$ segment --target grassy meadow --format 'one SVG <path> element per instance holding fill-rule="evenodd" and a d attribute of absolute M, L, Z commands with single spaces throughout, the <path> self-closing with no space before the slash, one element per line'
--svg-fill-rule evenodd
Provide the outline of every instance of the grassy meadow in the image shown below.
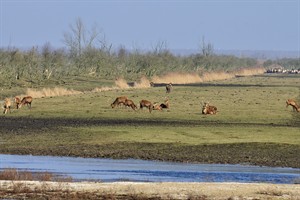
<path fill-rule="evenodd" d="M 93 88 L 109 87 L 109 81 L 103 82 L 95 80 L 90 81 L 86 80 L 73 84 L 69 84 L 66 88 L 75 90 L 77 93 L 60 96 L 47 96 L 34 99 L 31 110 L 25 107 L 18 110 L 13 109 L 11 113 L 1 116 L 2 126 L 0 130 L 0 153 L 73 156 L 92 157 L 131 158 L 185 162 L 212 163 L 245 163 L 258 165 L 300 167 L 300 113 L 293 112 L 291 107 L 286 108 L 285 102 L 289 97 L 300 101 L 300 75 L 262 75 L 258 76 L 240 77 L 231 79 L 204 83 L 184 85 L 174 83 L 172 92 L 167 94 L 164 86 L 141 88 L 117 88 L 94 93 Z M 125 95 L 137 104 L 140 100 L 144 99 L 154 102 L 163 103 L 166 97 L 170 102 L 170 109 L 161 111 L 154 110 L 151 114 L 147 109 L 134 111 L 130 108 L 119 107 L 112 109 L 110 105 L 116 97 Z M 202 102 L 209 102 L 218 108 L 218 113 L 214 115 L 201 115 Z M 14 88 L 10 88 L 2 92 L 8 95 L 14 96 Z M 36 88 L 37 92 L 43 88 Z"/>

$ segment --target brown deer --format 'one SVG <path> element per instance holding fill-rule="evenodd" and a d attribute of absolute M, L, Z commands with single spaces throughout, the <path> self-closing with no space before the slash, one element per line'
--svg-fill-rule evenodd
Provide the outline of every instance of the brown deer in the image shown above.
<path fill-rule="evenodd" d="M 20 98 L 16 96 L 14 99 L 15 105 L 16 103 L 16 107 L 18 110 L 21 103 L 21 99 Z"/>
<path fill-rule="evenodd" d="M 126 100 L 127 100 L 129 99 L 125 96 L 119 96 L 121 97 L 117 97 L 113 103 L 111 105 L 112 108 L 116 108 L 115 107 L 120 105 L 121 104 L 125 105 Z"/>
<path fill-rule="evenodd" d="M 165 103 L 160 104 L 161 109 L 162 108 L 169 109 L 170 105 L 169 104 L 169 100 L 170 99 L 166 98 Z"/>
<path fill-rule="evenodd" d="M 20 108 L 24 105 L 27 105 L 28 108 L 31 109 L 31 104 L 33 100 L 34 99 L 30 96 L 25 96 L 27 97 L 23 97 L 23 100 L 22 98 L 21 102 L 18 107 Z"/>
<path fill-rule="evenodd" d="M 132 100 L 128 99 L 127 100 L 126 98 L 124 106 L 125 105 L 126 107 L 130 107 L 134 110 L 138 109 L 137 108 L 137 107 Z"/>
<path fill-rule="evenodd" d="M 217 108 L 215 106 L 209 105 L 208 101 L 207 103 L 204 103 L 202 110 L 202 114 L 206 114 L 204 115 L 209 114 L 216 114 L 217 112 Z"/>
<path fill-rule="evenodd" d="M 166 98 L 165 103 L 158 104 L 156 101 L 153 105 L 153 110 L 157 110 L 162 111 L 164 109 L 169 109 L 169 102 L 168 98 Z"/>
<path fill-rule="evenodd" d="M 140 103 L 140 109 L 144 109 L 142 108 L 144 107 L 148 108 L 150 113 L 151 113 L 153 109 L 153 105 L 150 101 L 146 100 L 141 100 Z"/>
<path fill-rule="evenodd" d="M 170 93 L 172 89 L 172 84 L 170 83 L 166 85 L 166 93 Z"/>
<path fill-rule="evenodd" d="M 5 98 L 4 104 L 3 108 L 4 107 L 3 115 L 4 113 L 5 115 L 8 111 L 11 112 L 11 102 L 9 98 Z"/>
<path fill-rule="evenodd" d="M 153 110 L 157 110 L 162 111 L 162 107 L 156 102 L 153 104 Z"/>
<path fill-rule="evenodd" d="M 296 101 L 292 99 L 288 99 L 286 102 L 286 107 L 290 106 L 289 105 L 293 107 L 293 111 L 295 111 L 300 112 L 300 108 Z"/>

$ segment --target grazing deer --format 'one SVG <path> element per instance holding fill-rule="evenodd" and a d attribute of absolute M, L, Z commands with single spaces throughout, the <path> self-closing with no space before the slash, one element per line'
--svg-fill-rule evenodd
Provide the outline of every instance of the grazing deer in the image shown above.
<path fill-rule="evenodd" d="M 127 100 L 129 99 L 125 96 L 119 96 L 121 97 L 117 97 L 113 103 L 111 105 L 112 108 L 116 108 L 114 107 L 121 105 L 119 104 L 127 105 L 125 104 L 126 100 Z"/>
<path fill-rule="evenodd" d="M 209 105 L 208 101 L 207 103 L 204 103 L 202 110 L 202 114 L 206 114 L 204 115 L 209 114 L 216 114 L 217 112 L 217 108 L 215 106 Z"/>
<path fill-rule="evenodd" d="M 295 111 L 300 112 L 300 108 L 296 101 L 292 99 L 288 99 L 286 102 L 286 107 L 290 106 L 289 105 L 293 107 L 293 111 Z"/>
<path fill-rule="evenodd" d="M 170 93 L 172 89 L 172 84 L 170 83 L 166 85 L 166 93 Z"/>
<path fill-rule="evenodd" d="M 16 103 L 16 108 L 19 109 L 21 103 L 21 99 L 20 98 L 16 96 L 14 99 L 15 105 Z"/>
<path fill-rule="evenodd" d="M 5 98 L 4 104 L 3 108 L 4 107 L 3 115 L 4 113 L 5 115 L 8 111 L 11 112 L 11 102 L 9 98 Z"/>
<path fill-rule="evenodd" d="M 24 97 L 21 101 L 21 102 L 18 107 L 20 108 L 24 105 L 27 105 L 28 108 L 31 109 L 31 105 L 33 98 L 31 96 L 28 96 Z"/>
<path fill-rule="evenodd" d="M 140 103 L 140 109 L 144 109 L 142 108 L 144 107 L 148 108 L 150 113 L 151 113 L 153 109 L 153 105 L 150 101 L 146 100 L 141 100 Z"/>
<path fill-rule="evenodd" d="M 137 108 L 137 107 L 132 100 L 127 99 L 126 98 L 125 103 L 124 105 L 128 107 L 130 107 L 134 110 L 138 109 Z"/>

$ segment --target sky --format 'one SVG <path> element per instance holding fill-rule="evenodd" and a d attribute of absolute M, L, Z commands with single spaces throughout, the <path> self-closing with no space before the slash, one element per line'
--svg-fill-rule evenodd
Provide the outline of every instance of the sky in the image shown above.
<path fill-rule="evenodd" d="M 284 51 L 300 51 L 300 0 L 122 0 L 23 0 L 0 0 L 0 48 L 8 47 L 27 48 L 34 46 L 42 46 L 49 42 L 54 47 L 65 47 L 64 34 L 70 32 L 70 26 L 75 24 L 77 19 L 81 19 L 87 31 L 91 31 L 93 27 L 97 27 L 105 41 L 114 48 L 122 46 L 128 49 L 153 49 L 163 43 L 167 49 L 200 49 L 203 37 L 205 42 L 213 45 L 214 49 L 221 50 L 261 50 Z"/>

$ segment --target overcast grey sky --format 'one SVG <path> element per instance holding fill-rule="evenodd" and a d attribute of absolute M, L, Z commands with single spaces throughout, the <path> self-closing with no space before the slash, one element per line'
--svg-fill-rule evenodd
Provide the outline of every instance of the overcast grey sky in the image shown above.
<path fill-rule="evenodd" d="M 134 48 L 151 49 L 161 42 L 167 43 L 167 49 L 198 49 L 203 35 L 206 41 L 212 43 L 215 49 L 228 50 L 288 50 L 299 51 L 300 47 L 300 0 L 160 0 L 123 0 L 106 0 L 100 1 L 90 0 L 0 0 L 1 11 L 0 28 L 0 47 L 12 46 L 22 48 L 41 46 L 48 42 L 55 47 L 64 47 L 63 34 L 70 30 L 70 24 L 74 24 L 79 17 L 89 30 L 96 24 L 105 36 L 107 42 L 112 44 L 116 48 L 122 45 L 129 49 Z"/>

